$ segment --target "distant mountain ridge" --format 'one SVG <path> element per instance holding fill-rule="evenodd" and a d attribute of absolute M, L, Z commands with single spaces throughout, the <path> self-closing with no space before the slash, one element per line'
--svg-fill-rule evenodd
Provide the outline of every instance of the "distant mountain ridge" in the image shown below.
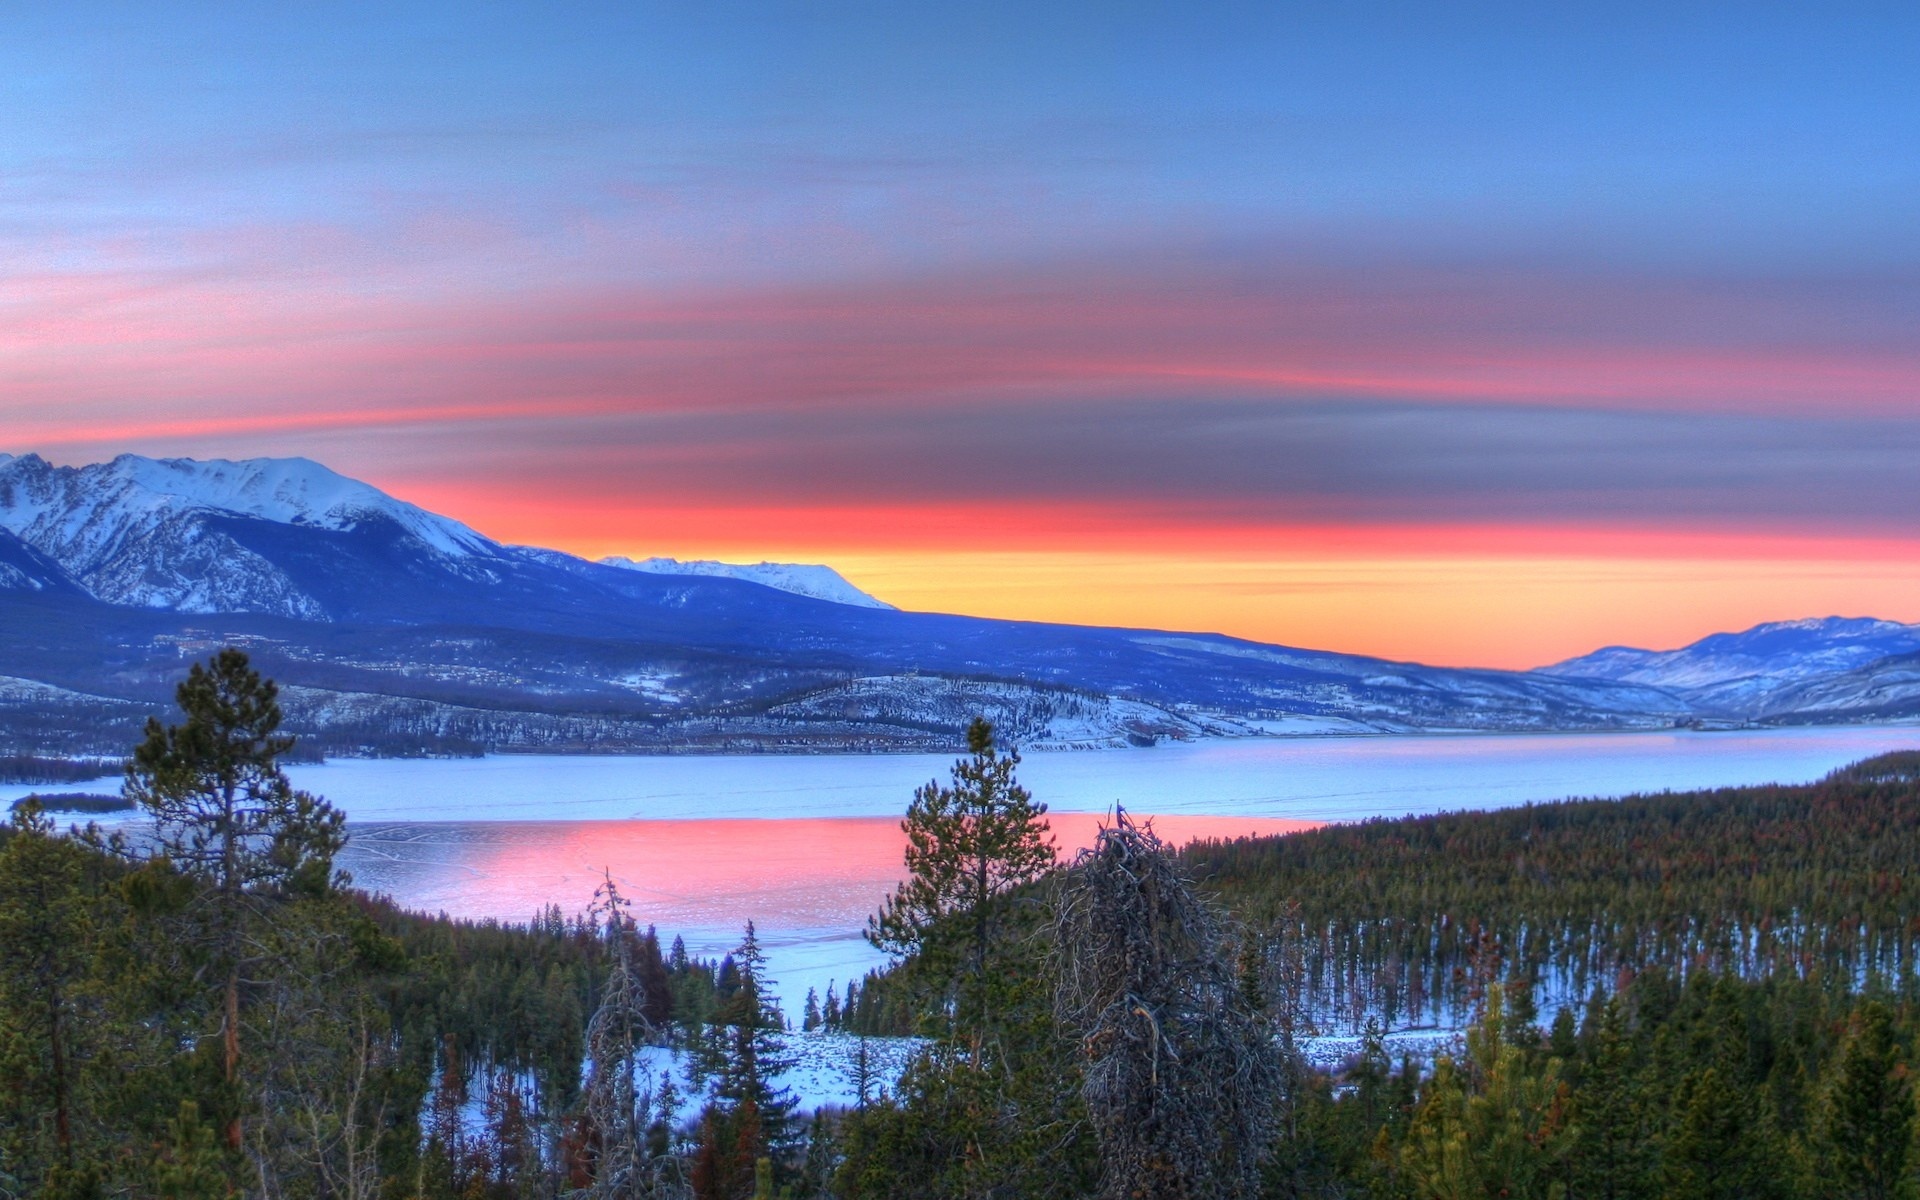
<path fill-rule="evenodd" d="M 618 555 L 598 559 L 602 565 L 647 573 L 671 575 L 696 575 L 737 579 L 813 598 L 860 607 L 886 609 L 896 608 L 856 587 L 831 567 L 823 565 L 762 562 L 754 564 L 733 564 L 708 560 L 684 561 L 658 556 L 639 561 Z"/>
<path fill-rule="evenodd" d="M 1821 691 L 1830 701 L 1850 691 L 1846 680 L 1882 661 L 1920 652 L 1920 626 L 1877 619 L 1833 617 L 1763 623 L 1744 631 L 1714 634 L 1675 650 L 1654 651 L 1628 647 L 1609 647 L 1540 669 L 1542 674 L 1643 684 L 1672 691 L 1703 712 L 1750 717 L 1770 716 L 1807 710 L 1807 703 L 1795 699 L 1814 681 L 1826 681 Z"/>
<path fill-rule="evenodd" d="M 132 740 L 146 714 L 163 711 L 184 665 L 221 644 L 243 645 L 284 686 L 291 723 L 313 745 L 334 753 L 466 753 L 490 750 L 943 750 L 959 742 L 968 716 L 984 712 L 1020 745 L 1076 747 L 1264 734 L 1667 728 L 1701 719 L 1844 720 L 1920 713 L 1920 686 L 1894 655 L 1911 629 L 1886 623 L 1790 623 L 1666 653 L 1614 648 L 1533 673 L 1441 668 L 1252 642 L 1215 634 L 1057 625 L 894 610 L 820 565 L 589 561 L 556 551 L 507 545 L 306 460 L 152 460 L 129 455 L 91 466 L 57 467 L 34 455 L 0 455 L 0 678 L 0 751 L 114 753 Z"/>

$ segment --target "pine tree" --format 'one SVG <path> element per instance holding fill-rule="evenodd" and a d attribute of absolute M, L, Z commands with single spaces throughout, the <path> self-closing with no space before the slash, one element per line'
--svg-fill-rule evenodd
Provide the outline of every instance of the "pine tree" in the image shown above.
<path fill-rule="evenodd" d="M 1668 1138 L 1663 1159 L 1663 1195 L 1671 1200 L 1741 1200 L 1771 1194 L 1771 1182 L 1761 1172 L 1753 1151 L 1753 1132 L 1749 1123 L 1751 1108 L 1735 1090 L 1721 1067 L 1708 1066 L 1688 1076 L 1677 1094 L 1676 1122 Z"/>
<path fill-rule="evenodd" d="M 279 731 L 282 719 L 275 685 L 254 672 L 244 652 L 227 647 L 205 665 L 195 664 L 176 692 L 186 721 L 169 727 L 152 718 L 128 768 L 125 794 L 155 819 L 157 847 L 174 867 L 203 884 L 206 895 L 204 935 L 221 996 L 222 1072 L 230 1089 L 238 1089 L 241 1067 L 242 982 L 256 961 L 248 947 L 247 929 L 270 903 L 294 892 L 317 893 L 329 887 L 333 858 L 344 843 L 344 815 L 313 795 L 294 789 L 277 762 L 295 743 Z M 242 1137 L 237 1114 L 226 1131 L 228 1146 L 238 1149 Z"/>
<path fill-rule="evenodd" d="M 1038 880 L 1055 864 L 1056 852 L 1045 819 L 1046 808 L 1017 783 L 1014 773 L 1021 759 L 1017 751 L 1002 755 L 996 750 L 992 725 L 977 718 L 967 731 L 970 758 L 955 761 L 948 787 L 931 781 L 916 792 L 902 826 L 908 841 L 904 860 L 909 876 L 869 922 L 868 941 L 900 958 L 914 956 L 937 977 L 961 976 L 958 1021 L 962 1027 L 979 1027 L 987 1020 L 988 964 L 1004 926 L 1011 893 Z"/>
<path fill-rule="evenodd" d="M 853 1078 L 856 1100 L 856 1110 L 863 1112 L 873 1100 L 877 1085 L 876 1074 L 870 1053 L 868 1034 L 863 1030 L 858 1033 L 853 1070 Z"/>
<path fill-rule="evenodd" d="M 166 1122 L 166 1137 L 152 1163 L 149 1187 L 156 1200 L 224 1200 L 236 1194 L 228 1179 L 225 1157 L 220 1152 L 214 1131 L 201 1120 L 197 1106 L 192 1101 L 181 1101 L 176 1117 Z"/>
<path fill-rule="evenodd" d="M 716 1009 L 699 1050 L 701 1072 L 712 1079 L 712 1098 L 703 1117 L 703 1137 L 712 1140 L 711 1155 L 703 1144 L 701 1158 L 713 1187 L 723 1189 L 706 1194 L 731 1197 L 751 1194 L 758 1160 L 786 1144 L 791 1134 L 791 1116 L 797 1103 L 791 1092 L 774 1081 L 794 1065 L 782 1034 L 784 1022 L 772 993 L 755 927 L 748 921 L 742 941 L 728 957 L 734 966 L 734 990 Z"/>
<path fill-rule="evenodd" d="M 10 835 L 0 847 L 0 1170 L 11 1160 L 72 1172 L 77 1166 L 82 1104 L 78 1094 L 88 1022 L 83 993 L 93 954 L 94 912 L 100 901 L 87 886 L 88 854 L 79 844 L 58 835 L 36 805 L 30 804 L 14 811 Z"/>
<path fill-rule="evenodd" d="M 650 925 L 641 939 L 637 951 L 636 969 L 646 998 L 645 1016 L 655 1028 L 663 1028 L 669 1024 L 673 1016 L 671 979 L 662 953 L 656 930 Z"/>
<path fill-rule="evenodd" d="M 1596 1009 L 1592 1021 L 1592 1045 L 1583 1069 L 1574 1111 L 1573 1173 L 1578 1194 L 1602 1200 L 1620 1200 L 1642 1194 L 1645 1168 L 1645 1140 L 1632 1060 L 1632 1052 L 1619 999 L 1615 996 Z"/>
<path fill-rule="evenodd" d="M 1916 1104 L 1908 1069 L 1900 1060 L 1891 1010 L 1878 1000 L 1864 1003 L 1856 1015 L 1820 1108 L 1818 1136 L 1824 1183 L 1835 1197 L 1886 1200 L 1904 1194 L 1913 1147 Z"/>

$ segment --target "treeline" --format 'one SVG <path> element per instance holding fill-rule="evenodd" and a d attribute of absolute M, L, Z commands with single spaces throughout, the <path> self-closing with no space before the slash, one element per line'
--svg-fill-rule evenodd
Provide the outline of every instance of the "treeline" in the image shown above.
<path fill-rule="evenodd" d="M 55 784 L 81 782 L 119 775 L 124 765 L 119 761 L 96 758 L 70 758 L 15 754 L 0 756 L 0 784 Z"/>
<path fill-rule="evenodd" d="M 842 997 L 831 984 L 825 998 L 817 997 L 811 989 L 806 1000 L 802 1024 L 803 1032 L 815 1029 L 865 1036 L 913 1037 L 923 1022 L 924 999 L 890 970 L 873 970 L 858 980 L 849 981 Z"/>
<path fill-rule="evenodd" d="M 1810 786 L 1745 788 L 1534 805 L 1501 811 L 1370 821 L 1284 837 L 1196 843 L 1182 853 L 1189 871 L 1240 917 L 1298 958 L 1304 1000 L 1324 1021 L 1354 1032 L 1370 1014 L 1395 1024 L 1448 1023 L 1466 1011 L 1467 981 L 1492 953 L 1551 1001 L 1578 1000 L 1621 975 L 1657 967 L 1754 977 L 1780 972 L 1860 983 L 1877 976 L 1908 995 L 1920 952 L 1920 779 L 1910 754 L 1870 760 Z"/>

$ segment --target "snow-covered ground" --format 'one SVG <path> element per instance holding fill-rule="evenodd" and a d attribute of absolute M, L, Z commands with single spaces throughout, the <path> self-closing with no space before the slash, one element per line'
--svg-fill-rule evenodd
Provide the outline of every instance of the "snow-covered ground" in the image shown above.
<path fill-rule="evenodd" d="M 795 1065 L 775 1078 L 776 1085 L 788 1089 L 796 1099 L 798 1113 L 807 1114 L 822 1106 L 854 1107 L 858 1100 L 858 1059 L 863 1039 L 845 1033 L 816 1030 L 790 1033 L 784 1039 L 785 1049 Z M 682 1120 L 696 1115 L 704 1102 L 707 1088 L 692 1078 L 690 1056 L 681 1048 L 647 1047 L 640 1055 L 640 1067 L 655 1084 L 665 1072 L 672 1074 L 676 1088 L 685 1099 L 679 1110 Z M 864 1038 L 870 1080 L 869 1101 L 877 1100 L 881 1091 L 890 1092 L 909 1061 L 923 1044 L 919 1038 Z"/>
<path fill-rule="evenodd" d="M 1418 1063 L 1428 1063 L 1440 1055 L 1458 1055 L 1463 1052 L 1463 1031 L 1456 1029 L 1407 1029 L 1385 1033 L 1380 1040 L 1390 1062 L 1396 1066 L 1409 1057 Z M 1336 1071 L 1343 1069 L 1358 1059 L 1363 1049 L 1363 1038 L 1356 1036 L 1333 1035 L 1300 1038 L 1299 1046 L 1308 1063 L 1319 1070 Z"/>

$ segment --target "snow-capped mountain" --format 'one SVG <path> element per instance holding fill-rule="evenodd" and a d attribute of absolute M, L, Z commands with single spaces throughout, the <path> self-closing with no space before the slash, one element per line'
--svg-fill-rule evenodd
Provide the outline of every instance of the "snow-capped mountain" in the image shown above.
<path fill-rule="evenodd" d="M 201 613 L 247 611 L 311 619 L 326 619 L 329 607 L 259 544 L 260 525 L 378 537 L 466 577 L 488 574 L 474 560 L 499 558 L 502 548 L 463 525 L 388 496 L 378 490 L 304 459 L 211 460 L 151 459 L 125 454 L 107 463 L 62 468 L 30 455 L 0 455 L 0 527 L 59 568 L 72 583 L 107 603 Z"/>
<path fill-rule="evenodd" d="M 795 594 L 858 607 L 893 610 L 895 606 L 886 603 L 856 587 L 831 567 L 823 565 L 762 562 L 754 564 L 733 564 L 708 560 L 682 561 L 666 557 L 655 557 L 639 560 L 617 555 L 599 559 L 600 564 L 620 569 L 662 575 L 689 575 L 737 579 Z"/>
<path fill-rule="evenodd" d="M 1920 651 L 1920 626 L 1869 618 L 1829 617 L 1767 623 L 1736 633 L 1717 633 L 1676 650 L 1658 651 L 1614 646 L 1540 669 L 1540 673 L 1566 678 L 1589 678 L 1642 684 L 1674 691 L 1705 710 L 1742 715 L 1759 715 L 1777 710 L 1777 698 L 1797 684 L 1853 672 L 1889 657 Z"/>

